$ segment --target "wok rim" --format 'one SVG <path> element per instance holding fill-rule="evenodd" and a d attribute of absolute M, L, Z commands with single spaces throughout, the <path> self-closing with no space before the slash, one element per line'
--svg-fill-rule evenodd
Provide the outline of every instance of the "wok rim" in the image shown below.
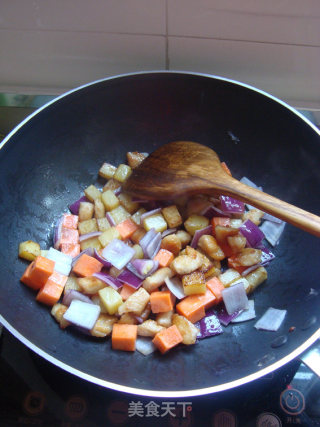
<path fill-rule="evenodd" d="M 130 394 L 149 397 L 180 398 L 201 396 L 224 391 L 244 385 L 260 378 L 280 368 L 294 359 L 306 350 L 320 338 L 320 328 L 315 331 L 306 341 L 290 353 L 276 362 L 254 373 L 233 381 L 214 386 L 197 389 L 178 391 L 173 391 L 151 390 L 126 386 L 104 380 L 74 368 L 67 364 L 52 356 L 25 337 L 0 314 L 0 323 L 17 339 L 38 355 L 54 365 L 82 379 L 103 387 L 117 391 Z M 320 137 L 320 130 L 306 117 L 296 109 L 275 96 L 263 90 L 242 82 L 224 77 L 210 74 L 189 71 L 171 70 L 157 70 L 153 71 L 145 71 L 126 73 L 99 79 L 82 85 L 68 91 L 56 97 L 39 108 L 29 115 L 15 127 L 11 131 L 3 140 L 0 144 L 0 151 L 15 133 L 34 117 L 43 110 L 67 96 L 86 88 L 110 80 L 127 77 L 158 74 L 178 74 L 209 78 L 234 84 L 254 91 L 276 102 L 289 110 L 300 118 L 316 132 Z"/>

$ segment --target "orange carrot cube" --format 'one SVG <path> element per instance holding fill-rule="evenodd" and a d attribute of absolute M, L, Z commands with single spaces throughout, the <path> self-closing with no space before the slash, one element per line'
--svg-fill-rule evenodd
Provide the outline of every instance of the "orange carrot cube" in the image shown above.
<path fill-rule="evenodd" d="M 86 254 L 82 254 L 75 264 L 73 268 L 73 272 L 77 275 L 82 277 L 91 276 L 95 273 L 100 272 L 103 266 L 103 264 L 96 259 Z"/>
<path fill-rule="evenodd" d="M 128 324 L 124 324 L 114 323 L 112 331 L 112 349 L 116 350 L 131 351 L 135 351 L 136 342 L 137 334 L 137 325 Z"/>
<path fill-rule="evenodd" d="M 20 280 L 26 285 L 32 288 L 33 288 L 33 285 L 30 279 L 30 272 L 33 267 L 34 261 L 28 265 L 22 276 Z"/>
<path fill-rule="evenodd" d="M 39 255 L 31 265 L 27 269 L 21 279 L 22 281 L 30 287 L 36 290 L 41 288 L 46 282 L 53 272 L 54 268 L 55 262 Z"/>
<path fill-rule="evenodd" d="M 159 266 L 162 267 L 167 267 L 170 265 L 174 258 L 174 254 L 168 250 L 166 249 L 160 249 L 156 256 L 155 255 L 154 260 L 159 262 Z"/>
<path fill-rule="evenodd" d="M 56 271 L 55 270 L 46 282 L 44 286 L 40 289 L 36 297 L 37 301 L 41 302 L 47 305 L 52 306 L 57 303 L 60 298 L 62 293 L 68 277 Z"/>
<path fill-rule="evenodd" d="M 156 334 L 152 341 L 162 354 L 163 354 L 183 341 L 183 338 L 176 325 L 173 325 L 168 328 L 162 330 Z"/>
<path fill-rule="evenodd" d="M 62 245 L 61 243 L 61 252 L 66 254 L 74 258 L 75 257 L 80 254 L 80 244 L 76 243 L 78 244 L 63 243 Z"/>
<path fill-rule="evenodd" d="M 138 230 L 138 225 L 129 218 L 127 218 L 127 219 L 121 222 L 117 225 L 116 224 L 116 229 L 117 229 L 120 235 L 123 240 L 129 239 L 132 235 L 132 234 Z"/>
<path fill-rule="evenodd" d="M 136 293 L 136 289 L 131 286 L 124 284 L 121 289 L 120 294 L 121 297 L 123 301 L 127 300 L 135 291 Z"/>
<path fill-rule="evenodd" d="M 63 215 L 62 223 L 62 227 L 77 230 L 78 224 L 78 215 L 66 214 Z"/>
<path fill-rule="evenodd" d="M 217 277 L 212 277 L 206 284 L 207 288 L 214 294 L 217 300 L 217 303 L 220 303 L 222 300 L 222 290 L 226 289 L 225 288 L 223 284 L 221 282 Z"/>
<path fill-rule="evenodd" d="M 217 304 L 217 300 L 215 295 L 211 292 L 211 290 L 207 288 L 205 294 L 203 295 L 193 295 L 199 298 L 197 299 L 203 303 L 205 310 Z"/>
<path fill-rule="evenodd" d="M 180 314 L 186 317 L 190 322 L 194 323 L 206 316 L 205 315 L 205 312 L 204 305 L 203 301 L 199 300 L 198 296 L 196 295 L 192 295 L 185 298 L 176 305 L 176 311 Z"/>
<path fill-rule="evenodd" d="M 155 291 L 150 294 L 150 299 L 151 311 L 154 313 L 158 313 L 167 312 L 173 310 L 173 299 L 172 295 L 170 291 Z"/>

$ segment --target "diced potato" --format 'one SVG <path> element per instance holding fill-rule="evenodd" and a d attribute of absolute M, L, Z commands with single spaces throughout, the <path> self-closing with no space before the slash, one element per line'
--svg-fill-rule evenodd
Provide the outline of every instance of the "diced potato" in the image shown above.
<path fill-rule="evenodd" d="M 140 227 L 131 235 L 131 239 L 134 243 L 138 244 L 142 238 L 146 233 L 146 230 L 144 228 Z"/>
<path fill-rule="evenodd" d="M 180 275 L 188 274 L 200 268 L 202 264 L 202 260 L 200 255 L 196 258 L 191 258 L 190 256 L 186 255 L 180 255 L 174 259 L 171 264 L 170 267 L 174 272 Z"/>
<path fill-rule="evenodd" d="M 121 183 L 113 179 L 110 179 L 104 186 L 102 191 L 104 192 L 108 190 L 110 190 L 114 191 L 120 187 L 121 187 Z"/>
<path fill-rule="evenodd" d="M 224 273 L 220 274 L 219 279 L 224 286 L 226 287 L 230 286 L 230 284 L 240 278 L 242 276 L 236 270 L 229 268 L 231 269 L 226 270 Z"/>
<path fill-rule="evenodd" d="M 176 236 L 180 239 L 182 247 L 183 248 L 191 242 L 192 237 L 189 233 L 184 230 L 179 230 L 176 232 Z"/>
<path fill-rule="evenodd" d="M 182 223 L 183 221 L 181 216 L 176 206 L 172 205 L 173 206 L 169 206 L 162 209 L 162 214 L 164 217 L 169 227 L 170 228 L 174 228 L 179 227 Z"/>
<path fill-rule="evenodd" d="M 148 153 L 132 152 L 127 152 L 127 158 L 128 164 L 131 168 L 135 168 L 140 165 L 143 160 L 148 156 Z"/>
<path fill-rule="evenodd" d="M 225 243 L 227 239 L 227 237 L 236 235 L 237 233 L 238 235 L 238 229 L 237 229 L 230 227 L 223 226 L 217 225 L 215 228 L 215 233 L 216 239 L 218 243 Z"/>
<path fill-rule="evenodd" d="M 134 258 L 137 259 L 142 259 L 144 258 L 144 254 L 142 249 L 140 245 L 139 244 L 135 244 L 131 247 L 135 250 L 135 254 Z"/>
<path fill-rule="evenodd" d="M 161 248 L 164 249 L 165 249 L 171 252 L 176 256 L 180 253 L 181 247 L 182 249 L 181 241 L 176 234 L 171 234 L 169 235 L 164 237 L 161 242 Z"/>
<path fill-rule="evenodd" d="M 230 287 L 235 285 L 239 283 L 243 283 L 246 293 L 248 293 L 250 286 L 250 285 L 248 281 L 245 277 L 242 277 L 234 281 L 230 284 Z"/>
<path fill-rule="evenodd" d="M 97 220 L 98 230 L 102 232 L 106 231 L 107 229 L 111 228 L 110 224 L 106 217 L 102 218 L 98 218 Z"/>
<path fill-rule="evenodd" d="M 146 209 L 142 208 L 141 208 L 135 212 L 132 216 L 131 219 L 138 225 L 140 225 L 140 219 L 142 214 L 146 212 Z"/>
<path fill-rule="evenodd" d="M 91 296 L 91 301 L 95 304 L 99 306 L 100 306 L 100 313 L 102 313 L 107 314 L 107 310 L 106 309 L 102 303 L 100 298 L 99 295 L 100 294 L 95 294 Z"/>
<path fill-rule="evenodd" d="M 70 325 L 70 323 L 63 318 L 64 313 L 67 311 L 68 307 L 62 304 L 58 303 L 57 303 L 55 304 L 54 304 L 51 310 L 51 314 L 60 325 L 61 328 L 63 329 Z"/>
<path fill-rule="evenodd" d="M 132 199 L 132 197 L 128 194 L 124 193 L 120 193 L 118 196 L 120 203 L 131 215 L 139 209 L 139 205 L 137 202 L 133 202 Z"/>
<path fill-rule="evenodd" d="M 85 221 L 91 219 L 92 219 L 94 212 L 94 207 L 93 203 L 89 202 L 80 202 L 79 208 L 79 212 L 78 214 L 79 218 L 79 222 Z"/>
<path fill-rule="evenodd" d="M 198 246 L 209 256 L 213 259 L 219 261 L 225 258 L 225 254 L 224 253 L 218 244 L 215 238 L 211 235 L 204 235 L 202 236 L 201 236 L 198 242 Z"/>
<path fill-rule="evenodd" d="M 106 285 L 104 282 L 93 276 L 86 276 L 88 277 L 78 278 L 78 283 L 81 292 L 92 295 L 96 294 L 98 291 L 106 287 Z"/>
<path fill-rule="evenodd" d="M 113 177 L 116 170 L 116 167 L 110 164 L 105 162 L 101 167 L 99 170 L 98 174 L 102 177 L 106 179 L 110 179 Z"/>
<path fill-rule="evenodd" d="M 124 182 L 128 179 L 132 172 L 132 170 L 130 166 L 124 164 L 120 164 L 116 170 L 113 178 L 122 183 Z"/>
<path fill-rule="evenodd" d="M 117 239 L 121 239 L 121 237 L 119 231 L 115 228 L 117 227 L 110 227 L 110 228 L 103 232 L 98 238 L 99 241 L 102 246 L 103 247 L 107 246 L 110 242 L 116 238 Z"/>
<path fill-rule="evenodd" d="M 116 316 L 112 316 L 107 314 L 102 313 L 101 315 L 101 312 L 94 326 L 91 330 L 91 335 L 96 337 L 100 337 L 102 338 L 107 336 L 111 334 L 113 325 L 118 320 Z"/>
<path fill-rule="evenodd" d="M 81 289 L 78 283 L 77 277 L 72 273 L 69 275 L 64 288 L 64 293 L 66 293 L 66 291 L 71 290 L 81 291 Z"/>
<path fill-rule="evenodd" d="M 243 236 L 239 234 L 240 235 L 231 236 L 227 237 L 227 241 L 230 247 L 234 253 L 240 252 L 241 250 L 245 248 L 246 244 L 246 238 Z"/>
<path fill-rule="evenodd" d="M 101 300 L 101 302 L 106 309 L 108 313 L 108 314 L 113 315 L 117 312 L 119 307 L 122 305 L 123 301 L 119 293 L 114 289 L 110 287 L 106 287 L 100 290 L 99 291 L 99 296 Z"/>
<path fill-rule="evenodd" d="M 142 312 L 139 316 L 143 321 L 147 320 L 149 318 L 151 311 L 151 306 L 150 301 L 149 301 Z"/>
<path fill-rule="evenodd" d="M 94 215 L 96 219 L 101 219 L 105 218 L 105 207 L 101 199 L 96 199 L 94 203 Z"/>
<path fill-rule="evenodd" d="M 201 294 L 205 294 L 206 290 L 206 284 L 204 274 L 198 271 L 196 271 L 189 274 L 185 275 L 182 276 L 182 282 L 183 288 L 185 295 Z"/>
<path fill-rule="evenodd" d="M 89 201 L 94 202 L 95 199 L 100 198 L 101 198 L 101 192 L 93 185 L 91 185 L 85 189 L 84 192 L 86 196 L 89 200 Z"/>
<path fill-rule="evenodd" d="M 19 245 L 19 257 L 23 258 L 27 260 L 32 261 L 38 256 L 40 255 L 40 250 L 41 252 L 40 246 L 39 244 L 33 241 L 29 240 L 30 241 L 21 242 Z"/>
<path fill-rule="evenodd" d="M 176 325 L 183 339 L 182 343 L 188 345 L 195 344 L 197 336 L 199 329 L 191 322 L 183 316 L 182 316 L 178 314 L 173 314 L 172 321 L 173 325 Z"/>
<path fill-rule="evenodd" d="M 257 264 L 261 261 L 261 254 L 262 254 L 261 250 L 252 248 L 244 248 L 238 253 L 234 256 L 232 258 L 232 262 L 234 267 L 239 266 L 251 266 Z"/>
<path fill-rule="evenodd" d="M 209 224 L 209 219 L 201 215 L 193 214 L 184 222 L 184 224 L 185 228 L 189 234 L 194 235 L 196 231 L 204 228 L 208 226 Z"/>
<path fill-rule="evenodd" d="M 258 209 L 252 209 L 247 212 L 243 214 L 242 219 L 243 221 L 250 220 L 256 225 L 260 225 L 261 221 L 262 218 L 264 214 L 265 213 Z"/>
<path fill-rule="evenodd" d="M 258 286 L 266 280 L 268 276 L 267 274 L 267 270 L 263 267 L 258 267 L 257 269 L 247 275 L 246 274 L 246 278 L 249 283 L 249 287 L 247 293 L 250 293 L 254 291 Z"/>
<path fill-rule="evenodd" d="M 238 228 L 236 229 L 240 228 L 243 222 L 241 219 L 230 219 L 230 227 L 234 228 Z"/>
<path fill-rule="evenodd" d="M 116 208 L 120 205 L 120 202 L 117 196 L 116 196 L 112 190 L 105 190 L 107 191 L 103 192 L 101 198 L 106 210 L 109 211 L 110 211 Z"/>
<path fill-rule="evenodd" d="M 92 237 L 94 238 L 87 239 L 81 242 L 80 243 L 80 247 L 81 251 L 82 251 L 90 247 L 95 249 L 99 251 L 102 247 L 98 238 L 99 237 Z"/>
<path fill-rule="evenodd" d="M 117 225 L 125 220 L 131 216 L 129 212 L 122 206 L 121 205 L 116 208 L 110 211 L 110 213 L 113 219 L 116 224 Z"/>
<path fill-rule="evenodd" d="M 142 287 L 141 287 L 135 292 L 119 307 L 118 311 L 120 315 L 121 315 L 127 312 L 131 312 L 134 314 L 139 315 L 142 313 L 146 306 L 149 301 L 150 297 L 149 293 Z"/>
<path fill-rule="evenodd" d="M 142 283 L 143 288 L 147 290 L 150 293 L 154 291 L 160 286 L 165 283 L 165 278 L 169 277 L 170 279 L 173 275 L 173 273 L 171 269 L 167 267 L 163 267 L 165 268 L 160 268 L 154 273 L 146 278 Z"/>
<path fill-rule="evenodd" d="M 158 213 L 147 217 L 143 219 L 142 224 L 144 228 L 148 231 L 153 228 L 158 232 L 162 232 L 166 230 L 167 228 L 167 223 L 161 213 Z"/>
<path fill-rule="evenodd" d="M 138 322 L 138 321 L 135 315 L 131 313 L 126 313 L 122 314 L 118 322 L 118 323 L 127 324 L 137 324 Z"/>
<path fill-rule="evenodd" d="M 172 324 L 173 310 L 170 311 L 156 314 L 156 320 L 159 325 L 164 327 L 167 328 L 171 326 Z"/>
<path fill-rule="evenodd" d="M 97 222 L 95 218 L 92 218 L 78 223 L 78 228 L 80 236 L 81 235 L 89 233 L 98 231 L 98 229 Z"/>
<path fill-rule="evenodd" d="M 157 333 L 164 329 L 164 327 L 159 325 L 155 320 L 149 319 L 142 323 L 143 324 L 138 325 L 138 335 L 148 337 L 154 337 L 156 334 Z"/>
<path fill-rule="evenodd" d="M 204 273 L 205 278 L 207 279 L 218 276 L 221 274 L 221 269 L 218 267 L 214 265 L 206 271 Z"/>

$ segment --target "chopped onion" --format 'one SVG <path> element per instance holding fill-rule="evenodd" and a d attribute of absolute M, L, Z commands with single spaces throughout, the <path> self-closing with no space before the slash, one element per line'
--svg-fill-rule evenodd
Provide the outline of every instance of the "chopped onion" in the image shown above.
<path fill-rule="evenodd" d="M 129 262 L 126 267 L 129 271 L 139 278 L 143 280 L 144 280 L 144 276 L 138 273 L 137 269 L 133 266 L 131 262 Z"/>
<path fill-rule="evenodd" d="M 184 293 L 183 286 L 180 279 L 177 277 L 169 278 L 171 277 L 166 277 L 165 280 L 165 282 L 168 288 L 171 292 L 177 299 L 181 299 L 185 297 L 186 296 Z"/>
<path fill-rule="evenodd" d="M 270 214 L 266 213 L 265 212 L 262 218 L 262 219 L 266 220 L 280 224 L 283 222 L 282 220 Z"/>
<path fill-rule="evenodd" d="M 264 247 L 260 247 L 261 253 L 261 260 L 260 265 L 264 266 L 269 264 L 275 257 L 275 256 L 268 248 Z"/>
<path fill-rule="evenodd" d="M 91 276 L 95 277 L 113 288 L 116 290 L 120 289 L 123 285 L 122 282 L 117 279 L 106 273 L 101 271 L 101 272 L 91 274 L 93 275 Z"/>
<path fill-rule="evenodd" d="M 223 212 L 234 213 L 243 213 L 245 209 L 244 207 L 244 203 L 229 196 L 225 196 L 221 195 L 220 198 L 221 204 L 221 208 Z"/>
<path fill-rule="evenodd" d="M 63 305 L 69 306 L 73 300 L 77 300 L 88 303 L 89 304 L 93 304 L 93 303 L 89 297 L 80 292 L 73 289 L 70 289 L 65 292 L 62 302 Z"/>
<path fill-rule="evenodd" d="M 163 238 L 167 236 L 176 232 L 177 230 L 177 228 L 169 228 L 171 229 L 167 229 L 161 233 L 161 238 Z"/>
<path fill-rule="evenodd" d="M 145 255 L 151 259 L 155 257 L 159 251 L 161 246 L 161 240 L 162 240 L 160 231 L 155 236 L 149 243 L 146 247 L 145 250 Z"/>
<path fill-rule="evenodd" d="M 80 203 L 83 202 L 89 202 L 89 201 L 86 196 L 82 196 L 82 197 L 70 205 L 69 208 L 72 214 L 77 215 L 78 215 L 79 211 Z"/>
<path fill-rule="evenodd" d="M 242 311 L 237 317 L 232 320 L 231 319 L 231 323 L 235 323 L 247 321 L 252 319 L 256 317 L 254 305 L 254 300 L 249 300 L 248 303 L 248 309 Z"/>
<path fill-rule="evenodd" d="M 148 245 L 156 235 L 157 233 L 155 229 L 153 228 L 152 228 L 140 239 L 139 244 L 141 247 L 143 251 L 145 256 L 146 256 L 146 254 L 145 252 Z"/>
<path fill-rule="evenodd" d="M 282 221 L 281 223 L 277 223 L 266 220 L 260 227 L 260 230 L 264 233 L 265 237 L 269 243 L 273 246 L 276 246 L 279 242 L 282 233 L 284 229 L 286 223 Z"/>
<path fill-rule="evenodd" d="M 119 270 L 126 266 L 126 265 L 132 258 L 135 254 L 135 250 L 120 240 L 118 239 L 113 239 L 102 251 L 101 255 L 115 267 Z"/>
<path fill-rule="evenodd" d="M 225 212 L 218 208 L 213 204 L 206 207 L 201 211 L 201 215 L 202 215 L 210 219 L 215 216 L 222 217 L 231 217 L 231 213 Z"/>
<path fill-rule="evenodd" d="M 117 197 L 122 191 L 122 187 L 121 186 L 117 187 L 114 191 L 114 193 Z"/>
<path fill-rule="evenodd" d="M 191 242 L 191 246 L 192 248 L 196 248 L 198 244 L 199 239 L 204 235 L 212 235 L 212 230 L 213 232 L 212 225 L 210 225 L 202 229 L 196 231 Z"/>
<path fill-rule="evenodd" d="M 256 265 L 249 266 L 246 270 L 242 271 L 241 275 L 244 276 L 248 275 L 250 273 L 255 270 L 262 265 L 258 264 L 254 264 Z"/>
<path fill-rule="evenodd" d="M 147 259 L 136 259 L 131 262 L 131 263 L 137 271 L 141 277 L 145 278 L 154 272 L 158 269 L 159 265 L 158 261 L 151 260 Z"/>
<path fill-rule="evenodd" d="M 54 247 L 55 249 L 59 249 L 60 245 L 61 237 L 61 232 L 63 220 L 63 217 L 61 217 L 57 222 L 54 229 L 54 235 L 53 239 Z"/>
<path fill-rule="evenodd" d="M 264 235 L 260 228 L 256 225 L 250 220 L 248 218 L 241 226 L 239 230 L 242 235 L 247 238 L 247 245 L 253 248 L 255 248 L 260 244 L 264 237 Z"/>
<path fill-rule="evenodd" d="M 102 263 L 104 267 L 109 268 L 111 268 L 112 264 L 103 257 L 98 253 L 97 249 L 94 249 L 94 256 L 98 261 Z"/>
<path fill-rule="evenodd" d="M 229 315 L 226 310 L 224 306 L 222 306 L 216 313 L 217 316 L 220 322 L 223 326 L 228 326 L 229 323 L 238 316 L 242 311 L 243 310 L 236 311 L 233 313 Z"/>
<path fill-rule="evenodd" d="M 267 310 L 261 318 L 255 323 L 254 327 L 257 329 L 261 329 L 269 331 L 277 331 L 281 325 L 286 315 L 287 311 L 288 310 L 281 310 L 270 307 Z"/>
<path fill-rule="evenodd" d="M 218 318 L 214 312 L 212 311 L 208 311 L 205 317 L 200 320 L 200 321 L 195 323 L 195 326 L 199 328 L 199 332 L 197 336 L 198 339 L 202 339 L 208 337 L 217 335 L 223 333 L 223 329 Z"/>
<path fill-rule="evenodd" d="M 157 347 L 153 344 L 152 339 L 152 338 L 138 336 L 136 340 L 136 350 L 146 356 L 152 353 L 157 350 Z"/>
<path fill-rule="evenodd" d="M 243 283 L 239 282 L 236 285 L 223 289 L 221 293 L 222 295 L 223 301 L 225 305 L 227 313 L 230 315 L 237 311 L 247 309 L 248 307 L 248 298 L 246 294 L 245 288 Z"/>
<path fill-rule="evenodd" d="M 103 233 L 99 231 L 94 231 L 96 232 L 92 232 L 84 234 L 79 236 L 79 241 L 82 242 L 89 239 L 100 236 Z"/>
<path fill-rule="evenodd" d="M 89 256 L 93 256 L 94 254 L 94 249 L 91 247 L 89 247 L 87 248 L 80 252 L 81 253 L 77 255 L 77 256 L 73 258 L 71 266 L 73 267 L 78 260 L 83 254 L 87 254 Z"/>
<path fill-rule="evenodd" d="M 73 324 L 87 330 L 91 330 L 95 324 L 99 316 L 100 312 L 100 307 L 92 303 L 83 302 L 78 300 L 73 300 L 63 316 L 64 319 Z"/>
<path fill-rule="evenodd" d="M 125 269 L 118 275 L 117 279 L 121 282 L 127 284 L 127 285 L 133 287 L 131 288 L 137 289 L 141 286 L 142 282 L 143 281 L 130 271 L 126 269 Z"/>
<path fill-rule="evenodd" d="M 106 215 L 106 217 L 111 227 L 112 225 L 112 227 L 116 226 L 116 223 L 113 218 L 110 212 L 107 212 Z"/>
<path fill-rule="evenodd" d="M 140 224 L 142 224 L 144 219 L 148 217 L 158 213 L 161 212 L 161 208 L 158 208 L 154 209 L 150 211 L 143 213 L 140 218 Z"/>
<path fill-rule="evenodd" d="M 73 258 L 69 255 L 62 253 L 62 252 L 51 247 L 48 251 L 46 255 L 46 258 L 51 260 L 55 262 L 56 263 L 61 263 L 69 265 L 71 265 Z"/>

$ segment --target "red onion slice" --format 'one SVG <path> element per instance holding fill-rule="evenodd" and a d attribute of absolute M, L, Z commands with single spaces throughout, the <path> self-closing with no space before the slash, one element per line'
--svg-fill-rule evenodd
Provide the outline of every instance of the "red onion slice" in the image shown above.
<path fill-rule="evenodd" d="M 166 277 L 165 280 L 165 282 L 167 286 L 170 291 L 177 299 L 181 299 L 186 297 L 186 295 L 184 293 L 183 286 L 180 279 L 178 277 L 174 277 L 172 278 Z"/>
<path fill-rule="evenodd" d="M 115 267 L 120 270 L 126 266 L 128 262 L 132 259 L 135 254 L 135 250 L 120 240 L 118 239 L 113 239 L 102 251 L 101 255 Z"/>
<path fill-rule="evenodd" d="M 197 339 L 202 339 L 204 338 L 214 336 L 223 333 L 223 328 L 222 330 L 221 324 L 218 318 L 215 313 L 211 310 L 207 312 L 206 316 L 199 321 L 195 323 L 195 326 L 199 328 L 199 332 L 197 336 Z"/>
<path fill-rule="evenodd" d="M 70 305 L 66 312 L 64 313 L 63 318 L 74 325 L 78 326 L 87 330 L 91 330 L 95 324 L 99 316 L 100 312 L 100 307 L 97 305 L 91 303 L 91 304 L 77 300 L 73 300 Z"/>
<path fill-rule="evenodd" d="M 69 306 L 73 300 L 78 300 L 89 304 L 93 304 L 93 303 L 90 298 L 80 292 L 73 289 L 70 289 L 65 292 L 62 302 L 63 305 Z"/>
<path fill-rule="evenodd" d="M 222 295 L 223 301 L 225 305 L 227 313 L 230 315 L 237 311 L 243 310 L 248 308 L 248 298 L 246 294 L 245 288 L 243 283 L 239 282 L 237 284 L 224 289 L 221 293 Z"/>
<path fill-rule="evenodd" d="M 253 248 L 256 248 L 261 242 L 265 236 L 261 229 L 250 220 L 248 218 L 241 226 L 239 230 L 242 235 L 247 238 L 247 245 Z"/>
<path fill-rule="evenodd" d="M 261 318 L 256 322 L 254 326 L 256 329 L 260 329 L 270 331 L 277 331 L 280 327 L 286 315 L 287 311 L 288 310 L 281 310 L 270 307 L 267 310 Z"/>
<path fill-rule="evenodd" d="M 232 213 L 244 213 L 245 208 L 244 207 L 244 203 L 229 196 L 220 195 L 220 199 L 221 203 L 221 208 L 223 212 Z"/>
<path fill-rule="evenodd" d="M 136 350 L 146 356 L 156 351 L 157 349 L 155 345 L 153 344 L 152 339 L 152 338 L 138 336 L 136 340 Z"/>
<path fill-rule="evenodd" d="M 196 248 L 198 244 L 199 239 L 204 235 L 212 235 L 212 231 L 213 231 L 212 225 L 210 225 L 202 229 L 196 231 L 191 242 L 191 246 L 192 248 Z"/>
<path fill-rule="evenodd" d="M 112 227 L 116 226 L 116 223 L 113 218 L 110 212 L 107 212 L 106 215 L 106 217 L 111 227 L 112 225 Z"/>
<path fill-rule="evenodd" d="M 176 232 L 177 230 L 177 228 L 169 228 L 171 229 L 167 229 L 161 233 L 161 238 L 163 238 L 167 236 Z"/>
<path fill-rule="evenodd" d="M 131 263 L 137 271 L 141 277 L 145 278 L 150 275 L 157 270 L 159 265 L 158 261 L 151 260 L 147 259 L 136 259 L 131 262 Z"/>
<path fill-rule="evenodd" d="M 94 272 L 92 276 L 95 277 L 113 288 L 113 289 L 117 290 L 121 288 L 124 285 L 119 280 L 106 273 L 101 271 L 102 272 L 95 273 Z"/>
<path fill-rule="evenodd" d="M 154 238 L 157 234 L 157 233 L 154 228 L 152 228 L 143 236 L 139 242 L 139 244 L 141 247 L 143 251 L 145 256 L 147 256 L 147 254 L 146 250 L 149 244 Z"/>
<path fill-rule="evenodd" d="M 120 273 L 117 278 L 120 282 L 128 285 L 135 289 L 137 289 L 141 286 L 142 282 L 142 279 L 139 278 L 129 270 L 126 269 Z"/>
<path fill-rule="evenodd" d="M 213 217 L 217 216 L 222 217 L 231 217 L 231 213 L 225 212 L 218 208 L 213 204 L 212 205 L 205 207 L 205 209 L 200 214 L 210 219 Z"/>
<path fill-rule="evenodd" d="M 102 263 L 104 267 L 109 268 L 111 268 L 112 264 L 104 258 L 98 253 L 97 249 L 94 249 L 94 256 L 98 261 Z"/>
<path fill-rule="evenodd" d="M 237 323 L 246 321 L 254 319 L 256 317 L 254 305 L 254 300 L 249 300 L 248 303 L 248 309 L 242 311 L 237 317 L 232 320 L 231 319 L 231 323 Z"/>
<path fill-rule="evenodd" d="M 95 232 L 87 233 L 79 236 L 79 241 L 82 242 L 89 239 L 96 237 L 98 237 L 103 233 L 101 232 L 97 231 Z"/>
<path fill-rule="evenodd" d="M 228 326 L 230 322 L 238 316 L 242 311 L 243 310 L 236 311 L 230 315 L 227 312 L 224 306 L 223 306 L 219 308 L 219 309 L 216 313 L 217 316 L 220 322 L 223 326 Z"/>
<path fill-rule="evenodd" d="M 162 240 L 160 231 L 155 236 L 149 243 L 146 247 L 145 251 L 145 255 L 149 258 L 151 259 L 154 258 L 159 251 L 161 246 L 161 240 Z"/>
<path fill-rule="evenodd" d="M 272 246 L 276 246 L 279 243 L 281 235 L 284 229 L 286 223 L 282 221 L 281 223 L 277 223 L 266 220 L 260 227 L 261 232 L 265 234 L 264 235 L 266 239 Z"/>

